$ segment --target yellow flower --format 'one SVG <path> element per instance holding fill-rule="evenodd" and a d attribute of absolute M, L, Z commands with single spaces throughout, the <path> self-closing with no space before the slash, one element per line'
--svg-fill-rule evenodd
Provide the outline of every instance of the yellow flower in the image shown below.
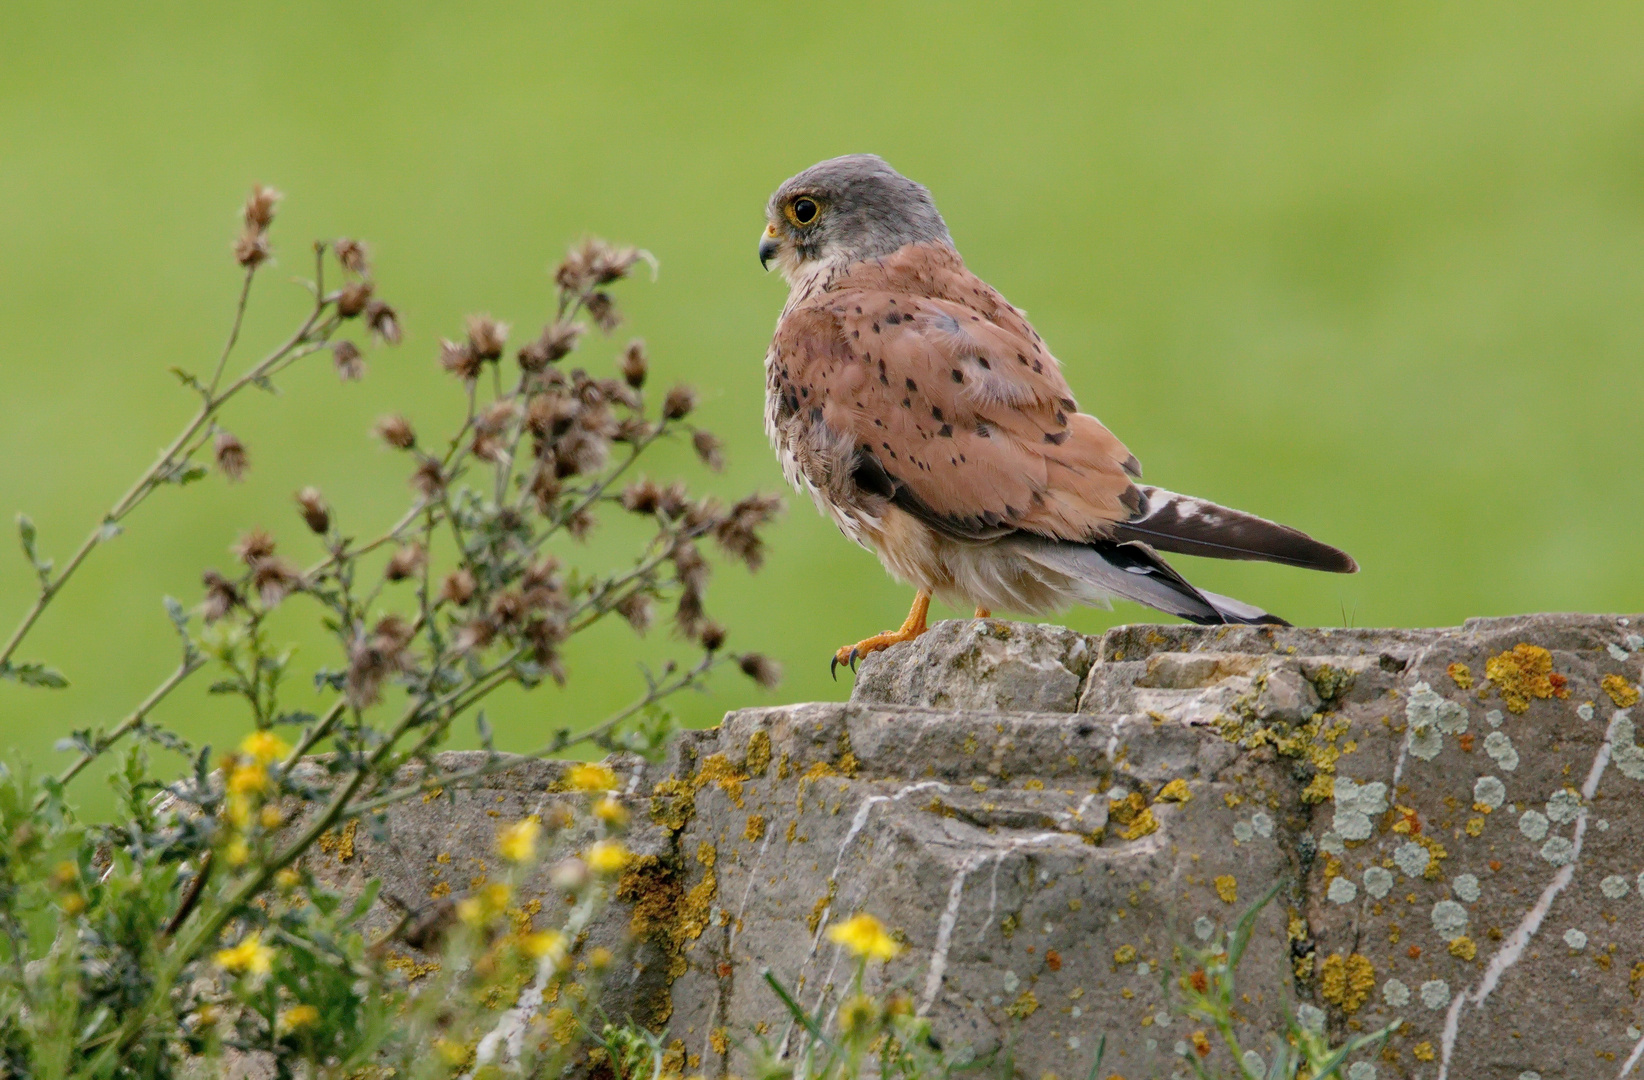
<path fill-rule="evenodd" d="M 619 873 L 626 865 L 631 855 L 621 842 L 612 840 L 602 840 L 590 846 L 585 855 L 587 865 L 597 873 L 609 875 Z"/>
<path fill-rule="evenodd" d="M 492 911 L 500 912 L 505 908 L 511 897 L 511 888 L 503 883 L 490 883 L 483 888 L 480 895 Z"/>
<path fill-rule="evenodd" d="M 270 785 L 269 778 L 265 767 L 260 764 L 247 762 L 234 765 L 229 775 L 227 783 L 228 790 L 234 795 L 246 795 L 266 791 Z"/>
<path fill-rule="evenodd" d="M 528 818 L 500 830 L 497 837 L 496 845 L 499 852 L 505 859 L 517 863 L 528 862 L 535 857 L 537 840 L 542 830 L 540 824 L 533 818 Z"/>
<path fill-rule="evenodd" d="M 828 939 L 845 946 L 858 956 L 889 961 L 901 951 L 901 946 L 891 936 L 882 923 L 870 914 L 859 913 L 846 921 L 828 929 Z"/>
<path fill-rule="evenodd" d="M 319 1011 L 315 1006 L 307 1004 L 300 1004 L 287 1009 L 281 1012 L 278 1018 L 279 1027 L 286 1031 L 292 1031 L 317 1023 L 320 1017 Z"/>
<path fill-rule="evenodd" d="M 448 1066 L 457 1067 L 466 1063 L 470 1055 L 469 1049 L 456 1041 L 442 1037 L 435 1040 L 435 1050 Z"/>
<path fill-rule="evenodd" d="M 250 858 L 250 846 L 244 838 L 236 837 L 227 844 L 224 849 L 224 856 L 229 865 L 236 867 L 244 865 Z"/>
<path fill-rule="evenodd" d="M 251 820 L 251 800 L 243 794 L 231 794 L 227 800 L 224 813 L 227 820 L 234 829 L 242 831 L 248 828 Z"/>
<path fill-rule="evenodd" d="M 563 933 L 551 930 L 530 933 L 520 936 L 520 946 L 523 952 L 535 959 L 540 959 L 553 953 L 562 952 L 567 939 Z"/>
<path fill-rule="evenodd" d="M 566 782 L 570 789 L 587 792 L 599 792 L 615 790 L 618 786 L 617 778 L 612 769 L 601 763 L 583 763 L 575 766 L 567 773 Z"/>
<path fill-rule="evenodd" d="M 289 753 L 291 747 L 271 732 L 257 731 L 247 736 L 240 745 L 240 751 L 250 757 L 260 765 L 267 765 Z"/>
<path fill-rule="evenodd" d="M 486 922 L 488 917 L 486 907 L 482 901 L 474 897 L 467 897 L 456 903 L 456 912 L 460 920 L 471 927 L 478 928 L 483 926 Z"/>
<path fill-rule="evenodd" d="M 588 963 L 595 971 L 602 971 L 610 966 L 614 959 L 614 955 L 609 948 L 601 947 L 596 947 L 588 953 Z"/>
<path fill-rule="evenodd" d="M 301 882 L 301 872 L 289 866 L 277 872 L 274 879 L 277 886 L 282 890 L 288 891 L 296 888 Z"/>
<path fill-rule="evenodd" d="M 865 995 L 858 994 L 847 1000 L 840 1008 L 838 1019 L 840 1030 L 849 1035 L 858 1035 L 866 1033 L 878 1025 L 879 1017 L 879 1006 L 874 999 Z"/>
<path fill-rule="evenodd" d="M 261 975 L 270 973 L 275 953 L 273 949 L 263 945 L 260 941 L 260 933 L 254 932 L 245 937 L 238 945 L 216 952 L 214 958 L 217 965 L 230 972 L 246 972 Z"/>
<path fill-rule="evenodd" d="M 599 801 L 594 808 L 594 814 L 603 821 L 610 825 L 618 827 L 625 825 L 629 819 L 629 814 L 625 807 L 614 798 L 607 796 Z"/>
<path fill-rule="evenodd" d="M 283 822 L 283 815 L 279 809 L 272 805 L 266 805 L 261 810 L 259 816 L 260 823 L 265 830 L 272 830 L 278 828 Z"/>

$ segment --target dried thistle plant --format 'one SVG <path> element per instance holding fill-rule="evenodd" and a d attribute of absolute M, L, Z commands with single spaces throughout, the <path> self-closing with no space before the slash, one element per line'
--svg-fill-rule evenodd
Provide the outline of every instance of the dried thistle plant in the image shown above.
<path fill-rule="evenodd" d="M 337 1066 L 392 1042 L 392 1024 L 364 1030 L 355 1021 L 392 982 L 380 962 L 335 953 L 359 920 L 297 868 L 321 835 L 349 821 L 378 822 L 393 803 L 505 768 L 479 705 L 500 688 L 567 681 L 566 642 L 612 615 L 643 635 L 664 611 L 690 657 L 645 674 L 633 705 L 589 727 L 569 715 L 533 753 L 553 756 L 577 744 L 655 753 L 673 730 L 660 702 L 728 664 L 766 688 L 781 676 L 768 656 L 729 649 L 730 634 L 707 614 L 712 552 L 757 571 L 779 498 L 754 494 L 729 505 L 630 473 L 647 450 L 663 439 L 685 439 L 705 466 L 721 467 L 720 440 L 691 422 L 695 391 L 676 385 L 653 402 L 645 391 L 652 362 L 638 340 L 612 351 L 610 376 L 595 375 L 567 361 L 623 321 L 613 289 L 650 255 L 590 239 L 577 244 L 555 271 L 552 311 L 540 333 L 509 354 L 510 324 L 478 314 L 436 356 L 466 405 L 456 430 L 430 437 L 400 413 L 385 413 L 374 434 L 404 458 L 408 504 L 399 519 L 369 540 L 358 539 L 348 511 L 313 486 L 294 492 L 295 539 L 252 527 L 230 549 L 234 561 L 202 571 L 203 595 L 192 612 L 168 597 L 165 607 L 182 643 L 180 664 L 119 723 L 66 739 L 76 758 L 58 775 L 38 782 L 0 766 L 0 968 L 18 977 L 0 979 L 0 1075 L 50 1059 L 77 1076 L 170 1076 L 185 1056 L 227 1047 L 270 1053 L 281 1076 Z M 231 482 L 245 479 L 259 457 L 221 423 L 224 406 L 248 387 L 266 388 L 302 358 L 324 351 L 341 380 L 364 379 L 371 342 L 392 346 L 403 338 L 398 310 L 378 296 L 367 247 L 351 238 L 313 245 L 312 307 L 291 335 L 234 378 L 227 377 L 255 277 L 274 257 L 270 234 L 280 194 L 259 185 L 247 200 L 232 254 L 245 273 L 228 339 L 209 378 L 173 371 L 201 401 L 196 414 L 60 569 L 39 553 L 35 526 L 19 518 L 22 545 L 40 583 L 36 599 L 0 650 L 0 676 L 40 688 L 67 685 L 59 671 L 13 656 L 85 560 L 158 490 L 202 479 L 212 464 Z M 217 672 L 212 692 L 240 703 L 249 733 L 227 757 L 196 749 L 152 719 L 169 694 L 208 666 Z M 311 677 L 331 702 L 316 715 L 287 704 L 294 653 L 272 637 L 271 612 L 307 604 L 333 638 L 335 658 Z M 131 736 L 119 780 L 126 811 L 107 827 L 79 824 L 65 802 L 65 786 Z M 626 569 L 600 573 L 576 567 L 574 553 L 607 512 L 643 518 L 647 534 Z M 432 755 L 457 721 L 472 715 L 488 754 L 461 773 L 442 772 Z M 15 915 L 25 897 L 58 905 L 47 944 Z M 188 753 L 193 767 L 181 776 L 154 776 L 144 746 Z M 265 941 L 278 938 L 314 963 L 282 967 Z M 515 954 L 564 958 L 564 945 L 514 943 Z M 24 977 L 24 957 L 50 955 L 46 979 Z M 321 554 L 301 566 L 292 551 L 317 542 Z M 490 993 L 484 978 L 463 992 Z M 223 971 L 240 979 L 224 993 Z"/>

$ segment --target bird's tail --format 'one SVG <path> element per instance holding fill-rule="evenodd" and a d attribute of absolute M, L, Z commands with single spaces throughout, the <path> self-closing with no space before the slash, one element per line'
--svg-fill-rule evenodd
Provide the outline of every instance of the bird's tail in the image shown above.
<path fill-rule="evenodd" d="M 1114 595 L 1199 624 L 1289 625 L 1284 619 L 1237 600 L 1195 588 L 1147 545 L 1139 542 L 1100 541 L 1084 544 L 1019 536 L 1010 541 L 1022 556 L 1068 581 L 1072 599 L 1103 606 Z"/>
<path fill-rule="evenodd" d="M 1259 560 L 1336 573 L 1357 572 L 1357 563 L 1344 551 L 1311 538 L 1301 531 L 1208 501 L 1149 486 L 1139 486 L 1145 498 L 1140 516 L 1113 527 L 1113 540 L 1138 541 L 1160 551 L 1236 560 Z"/>

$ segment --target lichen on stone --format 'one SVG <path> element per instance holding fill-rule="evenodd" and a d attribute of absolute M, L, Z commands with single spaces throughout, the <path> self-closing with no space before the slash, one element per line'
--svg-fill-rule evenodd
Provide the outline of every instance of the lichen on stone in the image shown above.
<path fill-rule="evenodd" d="M 1336 806 L 1332 827 L 1343 838 L 1349 840 L 1365 840 L 1373 834 L 1372 819 L 1387 810 L 1387 785 L 1379 781 L 1361 784 L 1347 777 L 1338 776 L 1334 779 L 1333 796 Z"/>
<path fill-rule="evenodd" d="M 1192 793 L 1186 780 L 1178 777 L 1166 783 L 1155 798 L 1155 802 L 1163 802 L 1186 803 L 1192 799 Z"/>
<path fill-rule="evenodd" d="M 1485 738 L 1484 747 L 1487 754 L 1505 771 L 1511 772 L 1516 770 L 1519 763 L 1519 756 L 1509 736 L 1504 732 L 1497 730 L 1489 733 Z"/>
<path fill-rule="evenodd" d="M 1482 813 L 1489 813 L 1500 807 L 1505 800 L 1506 789 L 1504 783 L 1497 777 L 1486 775 L 1478 778 L 1475 782 L 1473 790 L 1474 803 L 1473 808 Z"/>
<path fill-rule="evenodd" d="M 749 842 L 758 842 L 764 838 L 767 830 L 767 822 L 763 815 L 754 814 L 748 816 L 743 835 L 744 839 Z"/>
<path fill-rule="evenodd" d="M 1322 999 L 1338 1006 L 1344 1014 L 1352 1015 L 1362 1006 L 1375 986 L 1375 969 L 1371 961 L 1360 953 L 1353 953 L 1346 956 L 1338 953 L 1326 956 L 1319 968 L 1319 988 Z"/>
<path fill-rule="evenodd" d="M 1518 714 L 1526 712 L 1532 699 L 1568 698 L 1567 680 L 1552 670 L 1552 655 L 1546 648 L 1521 642 L 1511 650 L 1489 658 L 1486 663 L 1486 677 L 1501 696 L 1508 711 Z"/>
<path fill-rule="evenodd" d="M 1470 690 L 1474 684 L 1474 680 L 1468 665 L 1458 661 L 1448 665 L 1446 669 L 1447 674 L 1458 688 L 1462 690 Z"/>
<path fill-rule="evenodd" d="M 745 757 L 744 770 L 751 777 L 764 777 L 772 758 L 772 745 L 769 733 L 763 729 L 758 729 L 749 736 Z"/>
<path fill-rule="evenodd" d="M 1219 898 L 1225 903 L 1232 904 L 1237 902 L 1237 881 L 1234 875 L 1218 875 L 1213 882 L 1215 890 Z"/>
<path fill-rule="evenodd" d="M 1640 701 L 1640 693 L 1638 689 L 1628 683 L 1622 676 L 1615 674 L 1608 674 L 1601 681 L 1601 687 L 1618 708 L 1628 708 Z"/>

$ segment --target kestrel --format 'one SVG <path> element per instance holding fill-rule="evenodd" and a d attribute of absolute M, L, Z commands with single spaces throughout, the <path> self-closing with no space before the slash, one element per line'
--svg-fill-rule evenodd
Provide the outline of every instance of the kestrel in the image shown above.
<path fill-rule="evenodd" d="M 1194 587 L 1158 554 L 1162 551 L 1230 559 L 1262 560 L 1345 574 L 1357 571 L 1353 558 L 1294 529 L 1208 502 L 1139 483 L 1141 464 L 1095 417 L 1080 411 L 1058 363 L 1023 314 L 966 267 L 928 190 L 872 155 L 851 155 L 820 162 L 783 183 L 770 199 L 759 254 L 762 267 L 774 260 L 791 288 L 766 357 L 766 428 L 788 481 L 811 498 L 847 537 L 875 552 L 889 573 L 918 590 L 903 627 L 837 650 L 833 667 L 924 634 L 930 597 L 974 607 L 979 618 L 996 608 L 1039 615 L 1078 603 L 1105 607 L 1116 596 L 1201 624 L 1288 624 L 1256 607 Z"/>

